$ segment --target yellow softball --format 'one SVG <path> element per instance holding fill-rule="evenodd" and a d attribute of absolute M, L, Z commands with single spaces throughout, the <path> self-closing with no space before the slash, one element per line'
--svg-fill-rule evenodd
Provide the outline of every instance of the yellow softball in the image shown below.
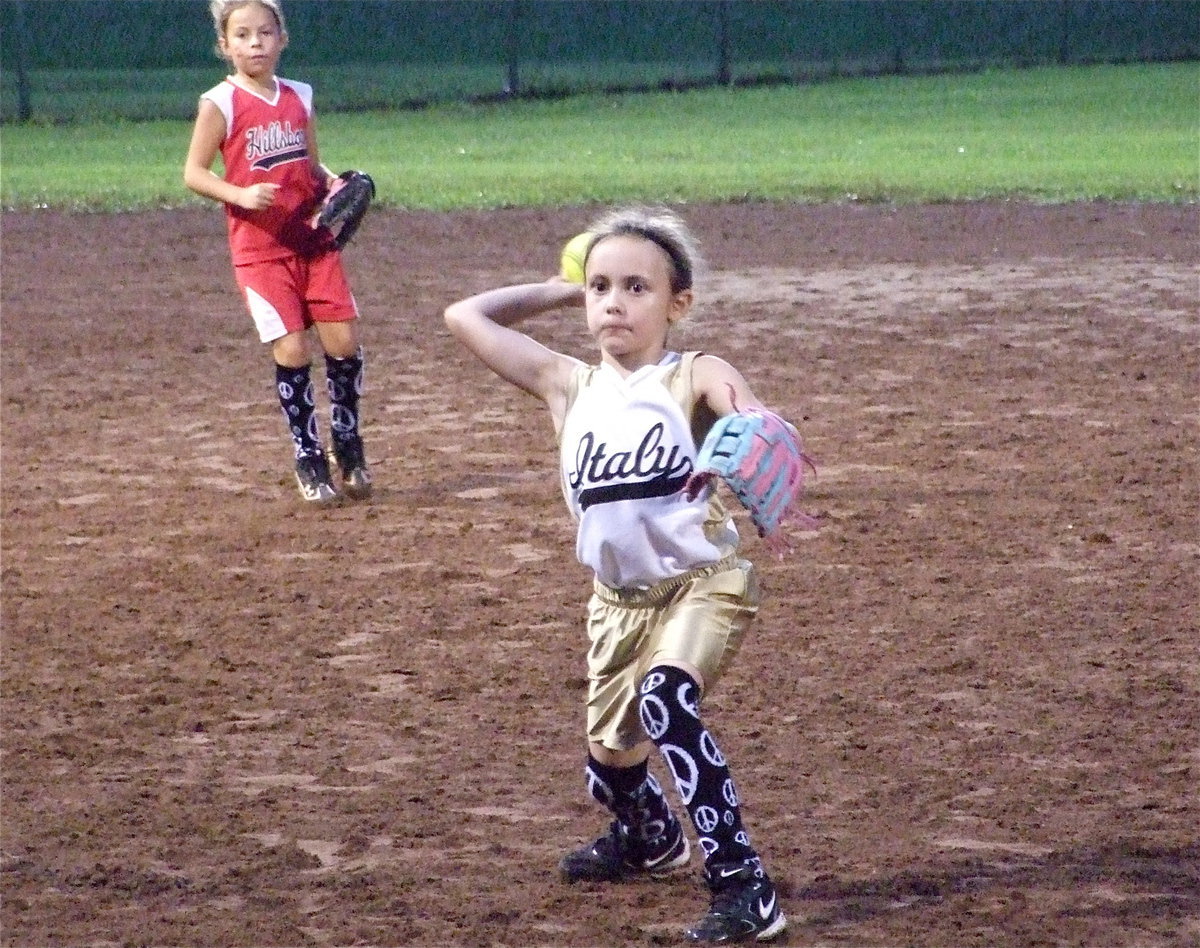
<path fill-rule="evenodd" d="M 577 235 L 567 242 L 562 251 L 560 265 L 560 274 L 562 278 L 572 283 L 581 284 L 585 282 L 584 264 L 588 246 L 593 236 L 591 232 L 584 232 Z"/>

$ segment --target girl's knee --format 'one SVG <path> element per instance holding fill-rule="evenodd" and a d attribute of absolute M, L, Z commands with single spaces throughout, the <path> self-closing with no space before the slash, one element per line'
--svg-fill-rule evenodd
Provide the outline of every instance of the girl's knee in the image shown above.
<path fill-rule="evenodd" d="M 316 330 L 323 349 L 327 355 L 335 359 L 345 359 L 356 355 L 359 349 L 359 341 L 354 319 L 342 322 L 316 323 Z"/>
<path fill-rule="evenodd" d="M 303 333 L 290 333 L 272 342 L 272 352 L 275 362 L 280 365 L 296 368 L 309 364 L 310 358 L 306 337 Z"/>

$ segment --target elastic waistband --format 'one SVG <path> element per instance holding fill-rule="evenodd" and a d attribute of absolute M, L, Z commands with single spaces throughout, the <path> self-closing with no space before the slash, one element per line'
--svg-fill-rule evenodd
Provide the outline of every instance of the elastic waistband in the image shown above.
<path fill-rule="evenodd" d="M 663 580 L 650 587 L 613 588 L 594 579 L 594 592 L 603 601 L 611 604 L 632 607 L 648 607 L 662 604 L 674 596 L 682 586 L 695 579 L 713 575 L 738 568 L 741 561 L 737 554 L 731 554 L 716 562 L 693 569 L 674 577 Z"/>

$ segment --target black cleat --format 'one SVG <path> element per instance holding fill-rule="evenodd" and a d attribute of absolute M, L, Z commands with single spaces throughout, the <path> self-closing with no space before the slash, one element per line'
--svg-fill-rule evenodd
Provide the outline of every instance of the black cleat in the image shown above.
<path fill-rule="evenodd" d="M 342 474 L 344 493 L 351 498 L 357 500 L 367 499 L 372 494 L 372 478 L 366 463 L 362 438 L 356 435 L 343 441 L 335 440 L 333 450 L 335 460 Z"/>
<path fill-rule="evenodd" d="M 570 853 L 560 861 L 561 878 L 568 883 L 587 881 L 614 882 L 642 876 L 661 877 L 669 875 L 686 864 L 690 857 L 690 846 L 679 821 L 673 816 L 662 834 L 647 842 L 642 842 L 631 836 L 628 830 L 615 821 L 611 824 L 609 833 L 590 845 Z"/>
<path fill-rule="evenodd" d="M 322 450 L 318 449 L 297 458 L 295 466 L 295 476 L 301 496 L 307 502 L 318 505 L 328 504 L 336 500 L 338 495 L 331 479 L 327 458 Z"/>
<path fill-rule="evenodd" d="M 692 943 L 715 944 L 729 944 L 753 941 L 767 941 L 781 934 L 786 929 L 786 919 L 778 904 L 777 893 L 770 879 L 748 862 L 712 866 L 705 870 L 705 880 L 712 893 L 711 909 L 696 925 L 686 931 L 686 936 Z"/>

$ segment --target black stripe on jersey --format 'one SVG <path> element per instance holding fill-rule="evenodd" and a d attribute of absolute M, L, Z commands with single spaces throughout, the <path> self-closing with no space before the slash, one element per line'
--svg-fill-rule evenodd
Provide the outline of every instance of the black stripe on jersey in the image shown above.
<path fill-rule="evenodd" d="M 267 170 L 281 164 L 306 158 L 308 153 L 305 147 L 289 151 L 268 155 L 254 162 L 252 166 L 255 170 Z"/>
<path fill-rule="evenodd" d="M 662 476 L 639 482 L 618 484 L 586 489 L 580 492 L 579 499 L 581 510 L 586 510 L 591 506 L 625 500 L 640 499 L 669 496 L 683 489 L 688 479 L 688 473 L 675 477 Z"/>

